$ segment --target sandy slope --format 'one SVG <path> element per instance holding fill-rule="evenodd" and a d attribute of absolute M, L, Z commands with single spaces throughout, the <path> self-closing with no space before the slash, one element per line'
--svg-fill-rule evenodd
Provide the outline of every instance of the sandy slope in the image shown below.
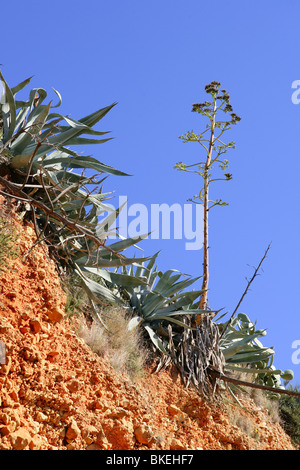
<path fill-rule="evenodd" d="M 134 383 L 128 377 L 117 374 L 104 359 L 94 354 L 84 342 L 75 335 L 73 327 L 64 313 L 66 297 L 62 290 L 53 262 L 48 259 L 46 251 L 40 245 L 31 254 L 25 266 L 19 259 L 13 261 L 10 269 L 0 275 L 0 339 L 6 346 L 6 364 L 0 365 L 0 449 L 73 449 L 77 450 L 110 449 L 226 449 L 293 449 L 290 440 L 278 423 L 274 424 L 266 412 L 253 402 L 248 404 L 252 411 L 252 416 L 239 410 L 240 421 L 248 424 L 241 426 L 233 425 L 228 414 L 237 413 L 222 405 L 208 405 L 196 393 L 183 387 L 176 371 L 171 369 L 157 375 L 146 369 L 143 378 Z M 33 227 L 16 222 L 20 233 L 19 246 L 22 254 L 31 247 L 35 239 Z"/>

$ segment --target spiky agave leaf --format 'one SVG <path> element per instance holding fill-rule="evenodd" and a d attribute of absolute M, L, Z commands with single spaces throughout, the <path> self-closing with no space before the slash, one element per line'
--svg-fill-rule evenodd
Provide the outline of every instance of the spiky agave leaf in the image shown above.
<path fill-rule="evenodd" d="M 50 113 L 51 101 L 46 105 L 42 104 L 47 96 L 47 92 L 41 88 L 32 89 L 27 102 L 15 101 L 14 97 L 17 92 L 29 83 L 30 79 L 24 81 L 22 86 L 18 86 L 11 90 L 0 71 L 0 79 L 3 84 L 3 91 L 1 101 L 1 108 L 4 124 L 4 131 L 1 144 L 10 150 L 11 158 L 10 165 L 14 168 L 21 168 L 27 165 L 32 156 L 33 162 L 33 168 L 37 169 L 42 161 L 47 166 L 52 166 L 60 162 L 64 168 L 93 169 L 100 173 L 105 173 L 117 175 L 125 175 L 127 174 L 109 166 L 90 156 L 79 155 L 65 146 L 71 145 L 85 145 L 105 143 L 112 138 L 101 139 L 97 138 L 93 139 L 80 136 L 85 134 L 101 136 L 108 133 L 94 130 L 93 128 L 117 103 L 112 104 L 78 120 L 56 113 Z M 68 125 L 63 127 L 58 124 L 64 120 Z M 59 107 L 62 98 L 56 106 Z M 37 142 L 41 143 L 37 149 Z"/>

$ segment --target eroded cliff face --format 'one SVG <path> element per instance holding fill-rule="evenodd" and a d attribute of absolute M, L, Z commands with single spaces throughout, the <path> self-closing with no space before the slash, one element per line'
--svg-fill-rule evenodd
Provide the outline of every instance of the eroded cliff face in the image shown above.
<path fill-rule="evenodd" d="M 292 443 L 279 424 L 273 423 L 266 411 L 253 402 L 246 403 L 253 415 L 238 409 L 241 420 L 246 419 L 248 424 L 244 429 L 232 423 L 229 406 L 204 402 L 193 390 L 184 388 L 176 371 L 171 368 L 159 374 L 146 370 L 141 378 L 134 382 L 127 376 L 116 373 L 105 359 L 95 354 L 74 332 L 74 321 L 65 316 L 66 296 L 62 289 L 54 264 L 49 258 L 45 247 L 38 245 L 31 252 L 25 264 L 19 258 L 12 260 L 8 269 L 0 274 L 0 339 L 5 346 L 6 357 L 5 364 L 0 365 L 0 449 L 14 450 L 29 449 L 33 450 L 64 449 L 78 450 L 179 449 L 189 450 L 200 449 L 293 449 Z M 19 233 L 18 245 L 21 255 L 26 254 L 36 240 L 33 228 L 14 217 L 14 223 Z"/>

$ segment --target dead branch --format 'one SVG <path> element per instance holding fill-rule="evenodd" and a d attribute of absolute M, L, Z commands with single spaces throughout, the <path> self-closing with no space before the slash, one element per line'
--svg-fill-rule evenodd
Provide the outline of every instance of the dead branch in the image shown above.
<path fill-rule="evenodd" d="M 15 184 L 8 181 L 0 176 L 0 183 L 7 189 L 12 193 L 15 198 L 27 203 L 31 206 L 40 209 L 47 216 L 61 223 L 71 231 L 75 233 L 79 233 L 96 244 L 96 246 L 104 248 L 112 254 L 116 256 L 120 259 L 123 257 L 117 253 L 113 250 L 106 246 L 105 243 L 92 233 L 92 232 L 78 224 L 71 221 L 66 217 L 59 214 L 42 202 L 35 199 L 31 197 L 17 187 L 16 188 Z M 0 194 L 6 196 L 12 196 L 1 190 L 0 189 Z"/>
<path fill-rule="evenodd" d="M 213 376 L 221 380 L 242 386 L 269 391 L 274 393 L 283 394 L 300 397 L 300 392 L 296 392 L 291 390 L 281 389 L 273 387 L 245 381 L 231 377 L 229 377 L 215 370 L 209 369 L 209 373 Z"/>
<path fill-rule="evenodd" d="M 249 280 L 245 289 L 237 305 L 229 319 L 220 336 L 220 340 L 223 337 L 228 327 L 231 323 L 233 318 L 241 304 L 249 289 L 256 276 L 257 276 L 258 272 L 262 265 L 266 257 L 271 245 L 271 243 L 270 243 L 267 248 L 259 264 L 255 270 L 253 275 L 250 280 Z"/>

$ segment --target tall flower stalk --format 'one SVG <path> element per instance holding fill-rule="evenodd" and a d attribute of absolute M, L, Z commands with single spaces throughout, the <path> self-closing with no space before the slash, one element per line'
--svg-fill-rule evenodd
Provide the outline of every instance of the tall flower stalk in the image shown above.
<path fill-rule="evenodd" d="M 212 100 L 201 103 L 194 103 L 192 106 L 192 111 L 200 114 L 209 120 L 204 131 L 198 134 L 193 131 L 188 132 L 179 137 L 184 143 L 191 142 L 198 142 L 201 146 L 205 154 L 205 158 L 199 162 L 189 165 L 180 162 L 175 165 L 176 169 L 190 173 L 195 173 L 202 177 L 203 183 L 198 194 L 188 200 L 198 204 L 203 204 L 204 215 L 203 234 L 203 269 L 202 294 L 200 300 L 199 309 L 204 310 L 208 308 L 209 263 L 209 226 L 208 222 L 209 212 L 214 206 L 223 206 L 228 204 L 220 199 L 211 200 L 209 194 L 210 184 L 215 181 L 228 180 L 232 179 L 232 175 L 227 170 L 229 162 L 224 157 L 228 149 L 235 148 L 234 142 L 224 142 L 223 135 L 227 131 L 241 119 L 233 110 L 228 92 L 224 89 L 218 91 L 221 85 L 218 81 L 213 81 L 205 86 L 205 90 L 210 96 Z M 222 177 L 212 176 L 214 164 L 218 164 L 223 173 Z M 217 119 L 220 113 L 230 116 L 230 119 Z"/>

